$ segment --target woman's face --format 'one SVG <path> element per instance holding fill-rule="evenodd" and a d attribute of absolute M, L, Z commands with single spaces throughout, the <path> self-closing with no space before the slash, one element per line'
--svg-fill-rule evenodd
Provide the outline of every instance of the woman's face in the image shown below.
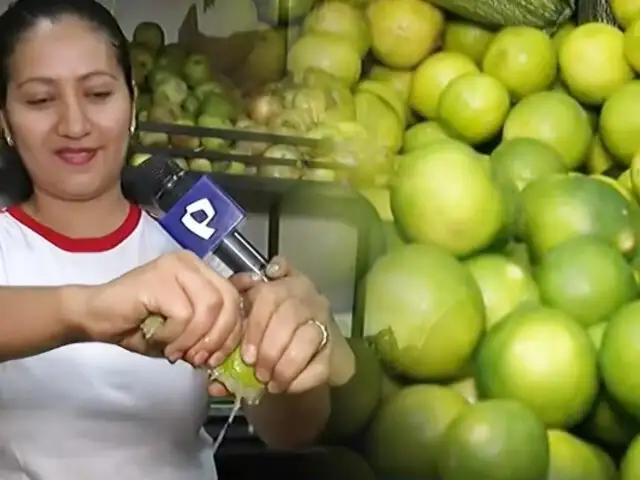
<path fill-rule="evenodd" d="M 94 26 L 74 17 L 64 17 L 53 22 L 41 21 L 21 39 L 11 59 L 5 118 L 9 131 L 31 177 L 36 191 L 63 200 L 90 200 L 119 188 L 120 173 L 124 162 L 128 141 L 133 104 L 123 74 L 117 62 L 115 50 L 106 36 Z"/>

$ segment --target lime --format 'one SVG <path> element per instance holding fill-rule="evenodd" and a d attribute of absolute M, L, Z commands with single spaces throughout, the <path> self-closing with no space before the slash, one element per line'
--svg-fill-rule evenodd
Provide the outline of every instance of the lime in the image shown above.
<path fill-rule="evenodd" d="M 543 303 L 567 314 L 585 326 L 590 326 L 605 320 L 623 305 L 636 297 L 638 292 L 633 270 L 619 251 L 609 244 L 592 237 L 584 236 L 571 239 L 550 250 L 537 268 L 535 276 Z"/>
<path fill-rule="evenodd" d="M 412 151 L 421 149 L 428 146 L 436 141 L 451 138 L 450 134 L 436 121 L 427 121 L 417 123 L 404 132 L 403 152 L 408 153 Z"/>
<path fill-rule="evenodd" d="M 592 140 L 585 166 L 587 171 L 592 174 L 601 174 L 616 164 L 614 159 L 604 146 L 600 138 L 599 134 L 595 134 Z"/>
<path fill-rule="evenodd" d="M 537 480 L 546 478 L 549 459 L 549 447 L 545 427 L 531 410 L 517 402 L 510 400 L 489 400 L 473 405 L 462 412 L 451 424 L 445 435 L 440 449 L 439 462 L 440 479 L 445 480 Z"/>
<path fill-rule="evenodd" d="M 628 27 L 636 20 L 640 17 L 640 6 L 636 0 L 612 0 L 609 2 L 612 11 L 618 23 L 624 28 Z"/>
<path fill-rule="evenodd" d="M 626 198 L 615 189 L 599 180 L 577 174 L 566 176 L 561 175 L 545 177 L 530 184 L 522 193 L 522 204 L 521 217 L 522 235 L 529 245 L 534 256 L 540 259 L 554 247 L 577 236 L 592 235 L 608 243 L 625 255 L 632 255 L 636 248 L 637 242 L 634 220 L 631 215 L 630 205 Z"/>
<path fill-rule="evenodd" d="M 439 100 L 442 93 L 452 80 L 469 73 L 479 73 L 479 69 L 471 59 L 460 53 L 454 52 L 439 52 L 430 56 L 419 65 L 415 71 L 409 99 L 410 106 L 423 117 L 432 119 L 437 117 Z"/>
<path fill-rule="evenodd" d="M 567 37 L 576 27 L 575 23 L 569 21 L 564 23 L 557 29 L 552 38 L 552 39 L 557 51 L 559 51 Z"/>
<path fill-rule="evenodd" d="M 635 20 L 625 32 L 624 41 L 624 50 L 627 61 L 636 72 L 636 73 L 640 73 L 640 20 Z"/>
<path fill-rule="evenodd" d="M 404 122 L 399 118 L 392 107 L 378 96 L 368 92 L 362 91 L 357 91 L 354 96 L 354 100 L 356 109 L 356 120 L 365 128 L 373 142 L 386 149 L 392 152 L 398 152 L 402 146 L 404 131 Z"/>
<path fill-rule="evenodd" d="M 593 174 L 589 177 L 596 179 L 605 183 L 620 193 L 629 203 L 633 205 L 637 205 L 631 190 L 628 189 L 618 181 L 611 177 L 605 175 L 599 174 Z"/>
<path fill-rule="evenodd" d="M 483 59 L 488 46 L 494 36 L 493 32 L 476 23 L 460 20 L 452 20 L 447 22 L 444 35 L 443 48 L 444 51 L 457 52 L 462 54 L 473 60 L 477 65 L 481 65 Z"/>
<path fill-rule="evenodd" d="M 317 5 L 305 19 L 302 32 L 304 34 L 312 32 L 330 33 L 342 36 L 350 42 L 362 56 L 368 51 L 371 41 L 365 17 L 361 9 L 345 3 L 339 2 L 324 2 Z"/>
<path fill-rule="evenodd" d="M 411 379 L 424 380 L 445 380 L 457 377 L 466 366 L 484 330 L 484 307 L 481 293 L 469 271 L 459 262 L 444 250 L 434 246 L 412 244 L 399 247 L 377 260 L 364 281 L 364 293 L 360 295 L 364 301 L 364 332 L 371 340 L 381 359 L 389 369 Z"/>
<path fill-rule="evenodd" d="M 369 93 L 376 96 L 385 102 L 388 107 L 392 109 L 396 116 L 400 121 L 403 129 L 406 126 L 407 118 L 406 119 L 407 110 L 405 102 L 402 99 L 398 91 L 391 82 L 369 79 L 364 79 L 357 84 L 355 92 L 358 93 Z"/>
<path fill-rule="evenodd" d="M 476 360 L 476 379 L 479 393 L 482 398 L 509 398 L 518 400 L 530 407 L 549 428 L 568 428 L 576 425 L 586 417 L 598 393 L 598 377 L 596 351 L 586 331 L 574 320 L 560 311 L 544 307 L 529 307 L 517 310 L 505 318 L 489 331 L 479 348 Z"/>
<path fill-rule="evenodd" d="M 636 341 L 640 334 L 640 301 L 634 301 L 619 309 L 611 318 L 604 335 L 600 349 L 600 368 L 602 377 L 608 391 L 620 405 L 635 417 L 640 419 L 640 385 L 635 376 L 629 374 L 640 367 L 640 359 L 637 354 Z"/>
<path fill-rule="evenodd" d="M 499 31 L 489 45 L 482 63 L 483 71 L 493 76 L 506 86 L 512 98 L 518 100 L 537 92 L 545 90 L 552 85 L 556 77 L 557 69 L 557 57 L 556 50 L 550 37 L 542 30 L 526 26 L 508 26 Z"/>
<path fill-rule="evenodd" d="M 588 443 L 569 433 L 560 430 L 550 429 L 548 433 L 550 460 L 549 470 L 546 480 L 617 480 L 617 474 L 615 465 L 609 456 L 597 447 Z"/>
<path fill-rule="evenodd" d="M 640 436 L 637 436 L 626 451 L 620 466 L 620 480 L 635 480 L 640 477 Z"/>
<path fill-rule="evenodd" d="M 385 403 L 372 421 L 366 441 L 367 458 L 380 478 L 435 478 L 437 474 L 437 465 L 440 442 L 451 422 L 470 405 L 460 393 L 446 387 L 434 385 L 415 385 L 403 389 Z"/>
<path fill-rule="evenodd" d="M 356 360 L 356 368 L 355 373 L 345 385 L 331 389 L 331 412 L 325 428 L 324 438 L 333 441 L 339 441 L 347 439 L 357 433 L 368 423 L 379 403 L 382 391 L 382 369 L 374 353 L 361 338 L 349 338 L 348 341 Z"/>
<path fill-rule="evenodd" d="M 342 80 L 351 86 L 359 79 L 361 72 L 361 60 L 359 50 L 347 39 L 338 35 L 327 33 L 308 33 L 297 40 L 288 52 L 287 61 L 287 68 L 295 77 L 302 77 L 306 71 L 313 69 L 324 71 Z"/>
<path fill-rule="evenodd" d="M 636 198 L 640 198 L 640 150 L 633 158 L 629 169 L 629 173 L 632 189 L 632 191 Z"/>
<path fill-rule="evenodd" d="M 408 70 L 403 70 L 393 69 L 379 65 L 374 65 L 369 72 L 368 77 L 369 79 L 387 84 L 395 91 L 402 102 L 407 102 L 411 89 L 413 78 L 413 72 Z"/>
<path fill-rule="evenodd" d="M 564 82 L 573 96 L 583 103 L 596 106 L 602 105 L 615 91 L 633 78 L 634 73 L 631 67 L 627 62 L 624 51 L 624 34 L 616 27 L 603 23 L 595 22 L 584 24 L 579 26 L 567 36 L 559 53 L 560 71 Z"/>
<path fill-rule="evenodd" d="M 566 171 L 562 157 L 554 148 L 538 140 L 527 138 L 515 138 L 505 141 L 495 149 L 491 155 L 491 164 L 493 172 L 497 179 L 512 186 L 518 191 L 522 191 L 530 182 L 549 175 L 559 174 Z"/>
<path fill-rule="evenodd" d="M 498 80 L 487 74 L 478 73 L 465 75 L 454 79 L 441 94 L 438 106 L 438 115 L 439 121 L 447 131 L 451 131 L 458 137 L 472 145 L 478 145 L 489 141 L 499 133 L 510 108 L 510 101 L 509 92 Z"/>
<path fill-rule="evenodd" d="M 410 153 L 399 163 L 391 190 L 391 206 L 394 217 L 405 237 L 414 242 L 435 244 L 443 247 L 456 256 L 465 256 L 489 246 L 497 236 L 505 222 L 505 209 L 501 192 L 491 179 L 476 154 L 470 147 L 452 140 L 444 140 Z"/>
<path fill-rule="evenodd" d="M 556 149 L 561 155 L 567 169 L 576 169 L 582 165 L 586 158 L 593 133 L 588 116 L 579 103 L 569 96 L 559 91 L 547 91 L 534 94 L 522 100 L 512 109 L 505 122 L 503 132 L 504 141 L 516 138 L 531 138 L 539 140 Z"/>
<path fill-rule="evenodd" d="M 240 348 L 236 348 L 225 360 L 222 364 L 212 370 L 211 377 L 224 385 L 227 390 L 235 397 L 244 400 L 249 403 L 257 403 L 261 398 L 264 392 L 264 385 L 256 378 L 254 369 L 243 362 L 240 351 Z"/>
<path fill-rule="evenodd" d="M 581 434 L 602 444 L 614 447 L 626 447 L 640 430 L 639 423 L 619 405 L 606 390 L 601 389 L 597 399 L 589 414 L 578 430 Z M 590 327 L 588 332 L 592 338 L 599 336 L 603 336 L 606 329 L 607 323 L 604 322 Z M 593 342 L 598 350 L 601 342 L 601 339 Z"/>
<path fill-rule="evenodd" d="M 603 143 L 611 154 L 623 165 L 629 166 L 633 157 L 640 149 L 640 113 L 635 106 L 640 100 L 640 80 L 634 80 L 619 88 L 605 103 L 601 111 L 599 132 Z"/>
<path fill-rule="evenodd" d="M 437 8 L 429 3 L 419 0 L 379 0 L 369 5 L 366 12 L 370 31 L 372 36 L 372 52 L 380 62 L 389 67 L 403 69 L 409 69 L 414 67 L 438 47 L 444 28 L 444 14 Z"/>
<path fill-rule="evenodd" d="M 538 289 L 531 275 L 515 262 L 503 256 L 495 254 L 484 254 L 473 257 L 465 262 L 479 286 L 482 294 L 486 311 L 486 326 L 488 330 L 506 316 L 524 304 L 536 304 L 540 301 Z"/>

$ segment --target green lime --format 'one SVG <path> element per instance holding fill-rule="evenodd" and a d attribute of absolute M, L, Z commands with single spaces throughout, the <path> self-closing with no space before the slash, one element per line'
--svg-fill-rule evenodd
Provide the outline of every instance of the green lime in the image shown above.
<path fill-rule="evenodd" d="M 622 307 L 611 318 L 603 338 L 599 353 L 599 362 L 601 374 L 607 390 L 620 405 L 636 418 L 640 420 L 640 384 L 634 375 L 629 373 L 640 367 L 640 358 L 637 354 L 636 340 L 640 337 L 640 301 L 634 301 Z"/>
<path fill-rule="evenodd" d="M 439 100 L 442 93 L 452 80 L 469 73 L 479 73 L 479 67 L 469 58 L 461 53 L 442 51 L 434 54 L 426 58 L 415 70 L 409 101 L 411 108 L 426 118 L 433 119 L 437 117 Z"/>
<path fill-rule="evenodd" d="M 405 237 L 414 242 L 440 245 L 456 256 L 466 256 L 489 246 L 496 238 L 506 221 L 506 209 L 502 193 L 493 181 L 474 150 L 462 143 L 451 140 L 443 140 L 405 155 L 397 167 L 396 174 L 391 187 L 391 206 L 394 218 Z"/>
<path fill-rule="evenodd" d="M 438 105 L 438 119 L 447 131 L 451 131 L 459 138 L 472 145 L 482 144 L 492 139 L 500 132 L 511 105 L 508 91 L 499 81 L 487 74 L 480 73 L 464 75 L 451 81 L 441 95 Z"/>
<path fill-rule="evenodd" d="M 585 326 L 590 326 L 608 319 L 616 311 L 639 294 L 633 270 L 621 253 L 611 245 L 593 237 L 585 236 L 571 239 L 550 250 L 537 268 L 535 276 L 543 303 L 562 311 Z"/>
<path fill-rule="evenodd" d="M 261 398 L 264 392 L 264 385 L 256 378 L 254 368 L 246 364 L 241 358 L 240 348 L 236 348 L 222 363 L 211 372 L 211 377 L 217 381 L 223 384 L 230 393 L 237 398 L 242 399 L 249 403 L 257 403 Z"/>
<path fill-rule="evenodd" d="M 614 26 L 597 22 L 592 22 L 578 26 L 566 37 L 559 53 L 560 72 L 564 82 L 573 96 L 586 105 L 598 106 L 603 104 L 613 93 L 634 77 L 634 73 L 625 56 L 624 47 L 624 33 Z"/>
<path fill-rule="evenodd" d="M 635 223 L 628 200 L 618 191 L 603 181 L 579 174 L 548 176 L 531 183 L 522 193 L 521 212 L 522 234 L 538 261 L 553 248 L 575 237 L 587 235 L 595 236 L 613 246 L 626 256 L 632 255 L 636 249 L 637 243 Z"/>
<path fill-rule="evenodd" d="M 499 181 L 511 185 L 518 191 L 522 191 L 529 183 L 542 177 L 565 172 L 566 170 L 562 157 L 555 149 L 539 140 L 528 138 L 515 138 L 505 141 L 496 148 L 491 155 L 491 162 L 492 170 Z"/>
<path fill-rule="evenodd" d="M 459 393 L 447 387 L 434 385 L 414 385 L 403 389 L 388 400 L 381 408 L 371 423 L 366 440 L 367 457 L 380 478 L 435 478 L 438 473 L 437 466 L 439 454 L 439 446 L 448 427 L 455 418 L 469 406 L 467 400 Z"/>
<path fill-rule="evenodd" d="M 552 429 L 548 431 L 550 454 L 550 462 L 547 480 L 617 480 L 617 474 L 614 462 L 605 452 L 598 448 L 565 431 Z"/>
<path fill-rule="evenodd" d="M 412 244 L 398 247 L 376 261 L 366 278 L 361 298 L 364 302 L 364 332 L 366 337 L 370 338 L 380 358 L 389 369 L 408 379 L 442 381 L 457 378 L 467 365 L 484 330 L 484 307 L 480 290 L 469 271 L 457 260 L 443 249 L 430 245 Z"/>
<path fill-rule="evenodd" d="M 549 447 L 545 427 L 533 412 L 518 402 L 503 399 L 480 402 L 464 410 L 449 426 L 439 451 L 439 471 L 441 480 L 538 480 L 546 478 L 549 460 Z"/>
<path fill-rule="evenodd" d="M 460 20 L 451 20 L 446 23 L 443 45 L 443 51 L 457 52 L 467 56 L 473 60 L 477 65 L 481 65 L 483 59 L 486 51 L 494 35 L 493 32 L 476 23 Z"/>
<path fill-rule="evenodd" d="M 483 60 L 483 71 L 492 76 L 505 85 L 514 100 L 519 100 L 534 93 L 548 89 L 553 83 L 556 77 L 557 69 L 557 56 L 555 47 L 550 37 L 543 30 L 526 26 L 508 26 L 499 31 L 489 45 Z"/>
<path fill-rule="evenodd" d="M 484 254 L 473 257 L 465 262 L 478 284 L 482 293 L 486 312 L 486 326 L 488 330 L 517 308 L 525 304 L 537 304 L 539 300 L 538 288 L 530 274 L 515 262 L 501 255 L 493 254 Z"/>
<path fill-rule="evenodd" d="M 597 395 L 599 386 L 596 351 L 587 333 L 576 321 L 559 311 L 544 307 L 533 306 L 517 310 L 504 319 L 488 332 L 477 353 L 476 366 L 478 390 L 482 398 L 509 398 L 517 400 L 530 407 L 549 428 L 568 428 L 577 425 L 586 417 Z"/>
<path fill-rule="evenodd" d="M 530 138 L 538 140 L 552 147 L 561 154 L 566 168 L 570 170 L 576 169 L 582 165 L 586 159 L 593 133 L 589 118 L 586 112 L 578 102 L 568 95 L 559 91 L 545 91 L 528 96 L 513 107 L 504 124 L 503 135 L 504 141 L 516 138 Z"/>

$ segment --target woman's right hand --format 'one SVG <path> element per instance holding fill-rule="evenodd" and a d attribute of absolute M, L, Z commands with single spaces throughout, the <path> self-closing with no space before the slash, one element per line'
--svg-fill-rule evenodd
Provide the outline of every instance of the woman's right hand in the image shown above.
<path fill-rule="evenodd" d="M 218 363 L 228 356 L 239 341 L 241 333 L 241 300 L 238 292 L 227 279 L 219 275 L 193 253 L 182 251 L 163 256 L 128 273 L 106 284 L 86 289 L 85 306 L 86 318 L 81 328 L 90 340 L 119 344 L 126 349 L 149 355 L 162 354 L 173 362 L 183 358 L 196 366 L 200 366 L 207 360 Z M 140 328 L 143 321 L 151 314 L 159 314 L 167 320 L 154 334 L 152 343 L 146 340 Z"/>

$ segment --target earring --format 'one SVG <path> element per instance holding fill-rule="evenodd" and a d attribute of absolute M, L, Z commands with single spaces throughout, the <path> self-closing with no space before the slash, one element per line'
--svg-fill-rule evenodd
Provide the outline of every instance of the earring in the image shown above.
<path fill-rule="evenodd" d="M 130 124 L 130 126 L 129 130 L 131 135 L 134 135 L 137 127 L 136 123 L 136 119 L 134 118 L 133 118 Z"/>
<path fill-rule="evenodd" d="M 13 147 L 14 145 L 14 141 L 10 133 L 6 132 L 5 133 L 5 140 L 8 146 Z"/>

